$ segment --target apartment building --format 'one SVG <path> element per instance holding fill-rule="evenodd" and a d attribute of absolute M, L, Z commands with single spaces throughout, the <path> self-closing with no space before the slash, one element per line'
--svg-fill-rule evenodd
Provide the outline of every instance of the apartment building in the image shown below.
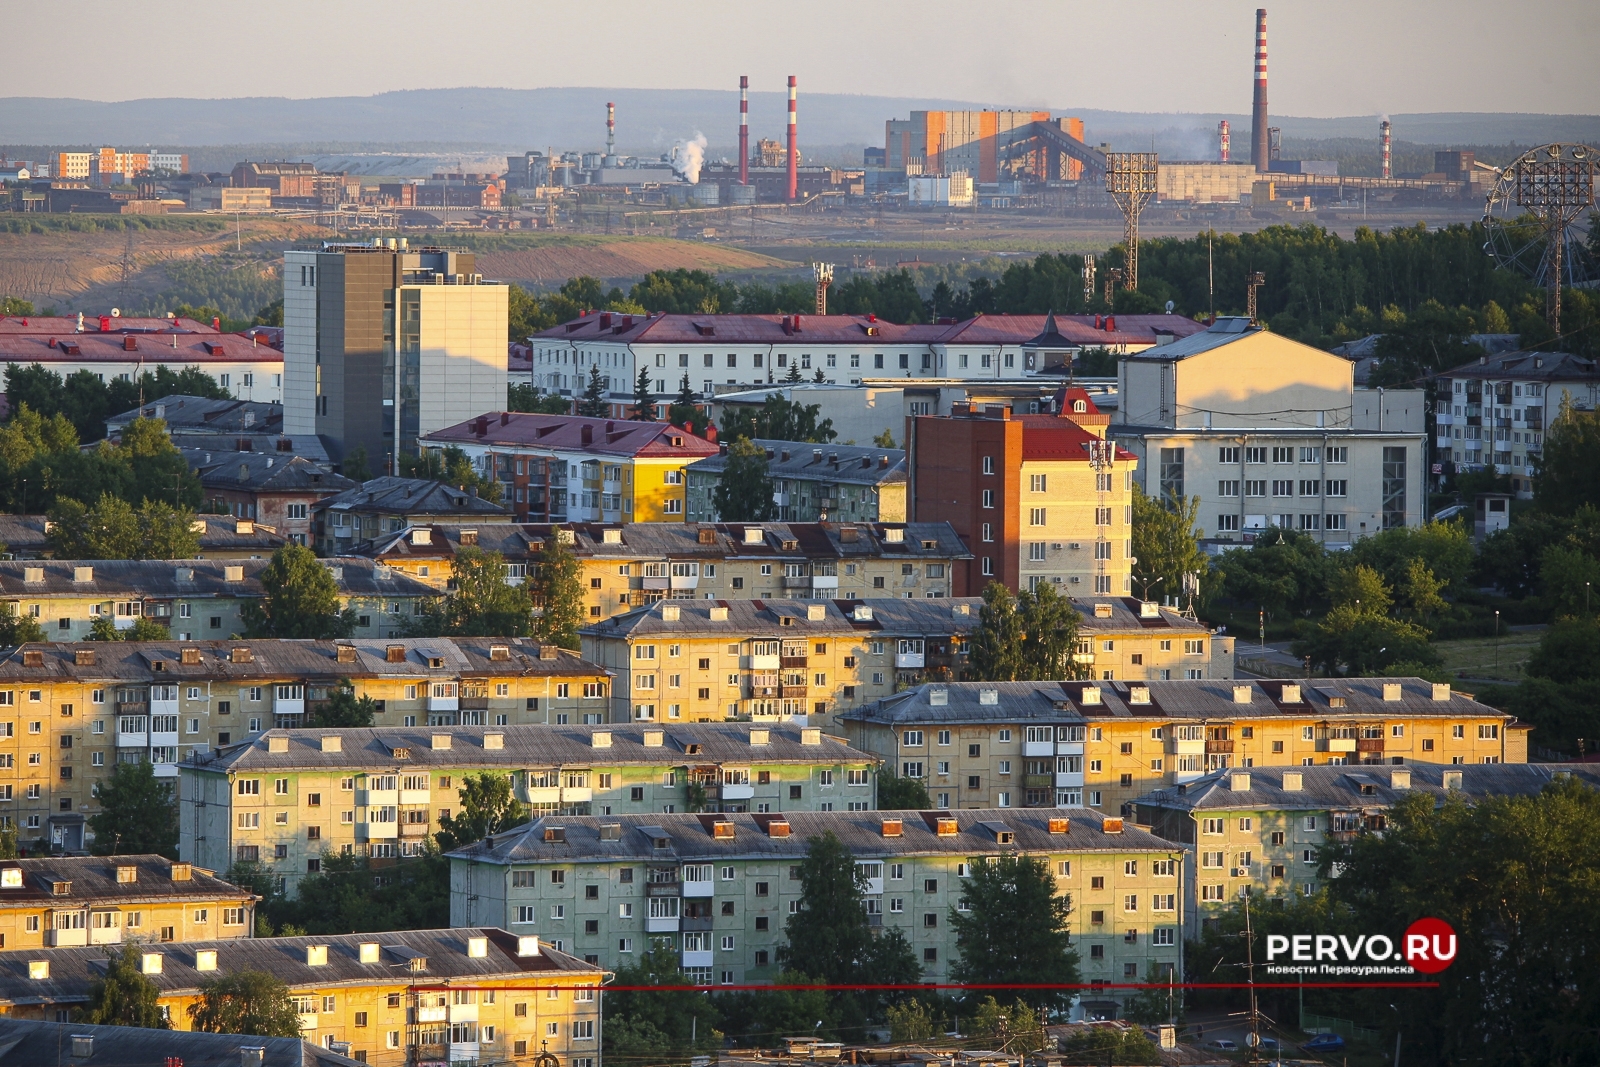
<path fill-rule="evenodd" d="M 439 521 L 504 521 L 508 516 L 507 509 L 468 490 L 437 480 L 385 476 L 362 482 L 333 495 L 317 499 L 310 505 L 313 539 L 320 555 L 344 554 L 353 543 L 400 531 L 411 525 Z"/>
<path fill-rule="evenodd" d="M 1563 352 L 1516 352 L 1486 357 L 1442 373 L 1435 378 L 1434 430 L 1435 461 L 1452 471 L 1471 471 L 1492 468 L 1495 473 L 1511 476 L 1513 492 L 1521 499 L 1531 499 L 1537 461 L 1542 453 L 1543 438 L 1565 400 L 1576 410 L 1593 411 L 1600 407 L 1600 369 L 1595 360 Z"/>
<path fill-rule="evenodd" d="M 244 632 L 243 606 L 265 596 L 259 576 L 270 560 L 260 558 L 243 559 L 145 560 L 52 560 L 0 562 L 0 610 L 33 618 L 53 641 L 80 641 L 86 639 L 96 618 L 110 618 L 118 630 L 131 628 L 137 618 L 146 617 L 169 627 L 176 640 L 219 639 Z M 402 620 L 415 615 L 438 594 L 430 587 L 366 558 L 335 558 L 324 560 L 337 585 L 341 608 L 357 611 L 357 637 L 378 637 L 397 633 Z"/>
<path fill-rule="evenodd" d="M 128 1063 L 167 1063 L 175 1059 L 193 1064 L 230 1064 L 248 1057 L 255 1067 L 348 1067 L 357 1062 L 340 1053 L 300 1038 L 272 1038 L 199 1032 L 176 1032 L 160 1029 L 65 1022 L 72 1012 L 59 1008 L 62 1021 L 41 1021 L 0 1017 L 0 1044 L 17 1063 L 51 1063 L 68 1050 L 74 1063 L 92 1063 L 97 1041 L 102 1050 L 114 1050 L 105 1057 Z"/>
<path fill-rule="evenodd" d="M 1125 814 L 1135 799 L 1155 789 L 1192 782 L 1210 772 L 1229 769 L 1428 763 L 1463 764 L 1527 763 L 1527 725 L 1444 685 L 1416 679 L 1339 679 L 1306 681 L 1089 681 L 928 684 L 844 711 L 837 717 L 850 744 L 880 756 L 902 775 L 921 779 L 939 807 L 1081 806 Z"/>
<path fill-rule="evenodd" d="M 216 560 L 236 560 L 268 557 L 286 543 L 286 539 L 272 526 L 222 515 L 196 515 L 190 528 L 198 535 L 199 551 L 196 558 Z M 5 546 L 6 556 L 13 560 L 49 558 L 54 550 L 49 539 L 50 520 L 43 514 L 26 515 L 0 515 L 0 543 Z"/>
<path fill-rule="evenodd" d="M 313 509 L 318 502 L 356 488 L 359 483 L 329 471 L 311 459 L 292 454 L 184 449 L 184 458 L 197 473 L 209 505 L 237 517 L 239 526 L 252 528 L 258 523 L 279 534 L 287 542 L 308 546 L 313 543 Z"/>
<path fill-rule="evenodd" d="M 752 442 L 765 450 L 779 519 L 788 522 L 904 522 L 906 518 L 906 454 L 903 450 L 833 444 L 817 447 L 790 441 L 758 439 Z M 714 503 L 714 494 L 728 462 L 726 446 L 718 454 L 696 461 L 687 468 L 687 520 L 692 523 L 717 521 L 720 517 Z"/>
<path fill-rule="evenodd" d="M 134 381 L 163 367 L 175 373 L 198 368 L 245 400 L 280 401 L 284 366 L 282 353 L 241 334 L 224 334 L 190 320 L 130 320 L 107 316 L 85 323 L 64 317 L 29 318 L 26 325 L 0 331 L 0 361 L 22 365 L 38 364 L 65 378 L 84 370 L 102 382 L 119 379 Z"/>
<path fill-rule="evenodd" d="M 669 423 L 506 412 L 499 401 L 483 415 L 427 433 L 422 444 L 432 451 L 454 446 L 465 452 L 485 477 L 498 480 L 503 486 L 503 500 L 519 521 L 550 522 L 683 522 L 685 515 L 685 468 L 698 460 L 718 454 L 718 446 Z"/>
<path fill-rule="evenodd" d="M 787 918 L 800 906 L 799 865 L 812 838 L 831 832 L 851 851 L 867 882 L 865 907 L 873 927 L 901 930 L 922 964 L 924 982 L 948 981 L 958 950 L 950 919 L 975 858 L 1025 854 L 1047 860 L 1059 893 L 1071 898 L 1071 931 L 1084 981 L 1141 981 L 1149 965 L 1181 967 L 1183 849 L 1122 821 L 1080 808 L 1049 811 L 810 812 L 785 814 L 667 815 L 541 819 L 450 854 L 452 924 L 501 923 L 516 933 L 536 934 L 607 969 L 625 965 L 655 944 L 667 944 L 689 981 L 710 986 L 774 981 Z M 1108 991 L 1103 998 L 1085 994 L 1084 1011 L 1121 996 Z"/>
<path fill-rule="evenodd" d="M 1014 589 L 1034 589 L 1047 582 L 1069 597 L 1132 594 L 1132 491 L 1138 458 L 1104 439 L 1102 429 L 1088 417 L 1100 414 L 1081 396 L 1084 408 L 1059 415 L 1015 415 L 1008 407 L 956 405 L 952 416 L 926 416 L 910 419 L 911 509 L 916 521 L 949 521 L 975 556 L 956 570 L 955 595 L 979 595 L 988 583 L 996 580 Z"/>
<path fill-rule="evenodd" d="M 338 462 L 354 448 L 363 448 L 373 469 L 399 473 L 391 464 L 399 453 L 415 454 L 419 437 L 483 412 L 504 407 L 506 397 L 508 288 L 478 275 L 473 254 L 434 248 L 408 249 L 405 239 L 377 239 L 370 246 L 325 242 L 320 251 L 286 251 L 284 263 L 284 429 L 287 433 L 325 435 Z"/>
<path fill-rule="evenodd" d="M 1532 764 L 1450 765 L 1420 762 L 1388 767 L 1312 767 L 1219 770 L 1192 782 L 1147 793 L 1134 801 L 1135 820 L 1144 828 L 1184 847 L 1186 937 L 1198 937 L 1201 925 L 1222 913 L 1247 890 L 1258 898 L 1313 894 L 1321 884 L 1319 850 L 1325 845 L 1349 841 L 1363 831 L 1382 832 L 1389 808 L 1411 792 L 1424 792 L 1442 801 L 1454 795 L 1470 800 L 1496 795 L 1535 795 L 1559 776 L 1574 776 L 1600 789 L 1600 770 L 1585 764 Z"/>
<path fill-rule="evenodd" d="M 281 891 L 295 893 L 302 876 L 316 873 L 327 854 L 359 855 L 379 862 L 417 856 L 454 807 L 466 776 L 487 773 L 509 776 L 515 796 L 537 816 L 638 814 L 696 810 L 720 811 L 867 810 L 875 806 L 877 759 L 813 728 L 709 723 L 688 727 L 541 725 L 471 727 L 275 730 L 222 750 L 196 750 L 180 766 L 180 856 L 224 870 L 235 861 L 259 862 L 276 877 Z"/>
<path fill-rule="evenodd" d="M 1137 477 L 1146 495 L 1198 497 L 1197 532 L 1224 541 L 1243 542 L 1269 527 L 1302 530 L 1325 544 L 1348 544 L 1362 536 L 1395 527 L 1421 525 L 1427 509 L 1425 400 L 1421 390 L 1371 390 L 1354 386 L 1354 363 L 1266 331 L 1244 318 L 1222 318 L 1203 332 L 1119 360 L 1118 406 L 1109 436 L 1138 457 Z"/>
<path fill-rule="evenodd" d="M 469 546 L 500 553 L 507 561 L 509 581 L 520 582 L 534 570 L 552 529 L 567 542 L 582 566 L 588 617 L 597 621 L 663 599 L 784 599 L 888 597 L 917 598 L 949 596 L 953 564 L 970 556 L 953 529 L 944 523 L 894 525 L 805 523 L 711 524 L 632 523 L 617 528 L 582 523 L 571 527 L 500 523 L 433 523 L 351 546 L 354 551 L 441 589 L 451 588 L 453 556 L 460 548 Z"/>
<path fill-rule="evenodd" d="M 211 871 L 155 855 L 99 856 L 61 856 L 0 860 L 0 951 L 15 952 L 51 947 L 114 945 L 137 940 L 165 943 L 254 937 L 256 895 L 214 876 Z"/>
<path fill-rule="evenodd" d="M 601 721 L 608 707 L 609 674 L 569 652 L 523 640 L 447 638 L 408 640 L 46 643 L 19 646 L 0 661 L 0 825 L 16 826 L 28 851 L 51 846 L 74 852 L 87 847 L 86 817 L 98 808 L 94 788 L 119 761 L 148 760 L 158 778 L 176 780 L 180 761 L 199 751 L 234 745 L 267 729 L 296 727 L 336 689 L 347 686 L 376 702 L 375 724 L 393 726 Z"/>
<path fill-rule="evenodd" d="M 302 1039 L 327 1047 L 348 1047 L 352 1058 L 380 1067 L 396 1067 L 423 1062 L 507 1061 L 548 1051 L 572 1067 L 595 1067 L 599 1057 L 598 969 L 531 937 L 489 927 L 193 942 L 179 946 L 148 945 L 139 953 L 141 971 L 158 989 L 158 1002 L 177 1031 L 193 1027 L 187 1008 L 199 1001 L 203 981 L 244 971 L 264 971 L 287 985 L 300 1017 Z M 13 1018 L 64 1021 L 87 1001 L 107 955 L 101 946 L 44 949 L 28 953 L 25 965 L 0 967 L 0 1006 Z"/>

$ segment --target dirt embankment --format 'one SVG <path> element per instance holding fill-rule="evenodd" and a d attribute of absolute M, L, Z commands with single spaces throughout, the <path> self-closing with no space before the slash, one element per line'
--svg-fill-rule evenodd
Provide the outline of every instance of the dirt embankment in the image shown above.
<path fill-rule="evenodd" d="M 794 263 L 728 246 L 661 238 L 621 238 L 552 243 L 524 249 L 478 252 L 478 267 L 485 276 L 529 286 L 548 287 L 580 275 L 609 279 L 641 276 L 655 270 L 696 269 L 712 272 L 766 270 L 792 268 Z"/>

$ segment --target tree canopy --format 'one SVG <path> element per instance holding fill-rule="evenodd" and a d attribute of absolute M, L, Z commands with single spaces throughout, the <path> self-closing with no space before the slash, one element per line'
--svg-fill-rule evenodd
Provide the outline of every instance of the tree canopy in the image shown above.
<path fill-rule="evenodd" d="M 75 1013 L 77 1023 L 137 1027 L 152 1029 L 171 1029 L 171 1025 L 159 1004 L 160 988 L 141 971 L 141 946 L 128 942 L 120 950 L 110 949 L 104 972 L 95 973 L 89 985 L 87 1003 Z"/>
<path fill-rule="evenodd" d="M 533 622 L 533 635 L 541 641 L 574 651 L 581 647 L 577 629 L 583 622 L 585 608 L 581 565 L 560 531 L 552 529 L 544 544 L 528 581 L 528 593 L 538 613 Z"/>
<path fill-rule="evenodd" d="M 203 1032 L 251 1035 L 265 1037 L 300 1037 L 299 1017 L 288 987 L 283 981 L 270 973 L 254 970 L 243 970 L 202 979 L 199 984 L 199 999 L 187 1008 L 194 1030 Z"/>
<path fill-rule="evenodd" d="M 445 852 L 465 846 L 528 821 L 530 811 L 513 794 L 510 777 L 487 771 L 475 775 L 463 775 L 459 792 L 460 808 L 440 820 L 441 830 L 435 835 L 440 849 Z"/>
<path fill-rule="evenodd" d="M 1047 991 L 1022 988 L 1033 983 L 1076 984 L 1079 980 L 1078 955 L 1069 942 L 1069 919 L 1073 907 L 1067 894 L 1057 892 L 1055 876 L 1044 857 L 1007 854 L 995 857 L 979 857 L 971 864 L 969 877 L 963 882 L 959 908 L 951 909 L 949 920 L 955 932 L 959 956 L 950 969 L 952 980 L 962 983 L 1007 985 L 1014 982 L 1018 988 L 1003 995 L 1063 1007 L 1072 999 L 1069 990 Z"/>
<path fill-rule="evenodd" d="M 452 562 L 452 576 L 456 591 L 418 619 L 412 630 L 425 635 L 474 636 L 526 636 L 533 632 L 535 621 L 528 586 L 509 584 L 504 556 L 497 552 L 486 552 L 474 545 L 457 549 Z"/>
<path fill-rule="evenodd" d="M 93 789 L 101 810 L 89 817 L 88 824 L 95 837 L 90 850 L 97 855 L 159 854 L 177 859 L 178 828 L 176 799 L 168 786 L 155 777 L 152 765 L 141 760 L 132 762 L 119 762 Z"/>
<path fill-rule="evenodd" d="M 1204 577 L 1210 573 L 1205 552 L 1197 545 L 1199 496 L 1159 499 L 1148 497 L 1136 485 L 1132 497 L 1133 514 L 1132 545 L 1136 562 L 1133 567 L 1134 584 L 1141 597 L 1148 599 L 1172 598 L 1175 603 L 1183 596 L 1185 575 L 1191 573 Z"/>
<path fill-rule="evenodd" d="M 135 380 L 113 377 L 107 382 L 89 370 L 79 370 L 65 377 L 37 363 L 25 366 L 7 364 L 5 392 L 13 411 L 24 403 L 47 419 L 59 414 L 72 423 L 80 439 L 93 442 L 105 436 L 105 419 L 171 395 L 190 395 L 210 399 L 227 399 L 231 395 L 213 376 L 196 366 L 174 371 L 162 365 Z"/>
<path fill-rule="evenodd" d="M 341 609 L 337 584 L 330 570 L 307 547 L 291 544 L 279 548 L 259 576 L 265 594 L 259 601 L 246 604 L 242 609 L 248 637 L 259 637 L 324 639 L 350 636 L 355 626 L 355 611 Z"/>
<path fill-rule="evenodd" d="M 121 498 L 104 492 L 91 507 L 71 498 L 60 498 L 48 516 L 53 525 L 46 537 L 53 553 L 59 559 L 176 559 L 197 558 L 200 548 L 200 536 L 191 528 L 195 518 L 194 512 L 146 499 L 137 509 Z"/>
<path fill-rule="evenodd" d="M 970 653 L 966 678 L 975 681 L 1015 681 L 1072 679 L 1081 676 L 1083 668 L 1073 660 L 1081 617 L 1068 598 L 1056 593 L 1053 583 L 1041 583 L 1035 592 L 1023 591 L 1013 596 L 1009 588 L 993 580 L 984 590 L 978 625 L 973 630 L 969 641 Z"/>
<path fill-rule="evenodd" d="M 837 437 L 830 419 L 819 419 L 821 408 L 820 404 L 806 405 L 787 399 L 780 393 L 767 394 L 762 407 L 753 410 L 747 405 L 725 405 L 719 431 L 719 438 L 730 441 L 742 437 L 754 440 L 776 440 L 817 443 L 829 443 Z"/>
<path fill-rule="evenodd" d="M 724 468 L 712 493 L 713 504 L 723 522 L 763 522 L 777 518 L 777 509 L 773 496 L 773 483 L 768 473 L 768 461 L 765 449 L 747 438 L 739 437 L 729 445 Z"/>

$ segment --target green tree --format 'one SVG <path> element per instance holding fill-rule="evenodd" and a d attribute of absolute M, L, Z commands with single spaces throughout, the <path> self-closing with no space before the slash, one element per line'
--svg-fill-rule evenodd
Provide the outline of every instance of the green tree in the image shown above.
<path fill-rule="evenodd" d="M 14 296 L 6 296 L 0 299 L 0 317 L 29 317 L 36 314 L 35 307 L 32 302 Z"/>
<path fill-rule="evenodd" d="M 667 420 L 670 424 L 681 427 L 698 436 L 705 436 L 707 428 L 710 424 L 709 417 L 703 409 L 697 405 L 691 386 L 688 373 L 684 372 L 681 379 L 679 394 L 668 409 Z"/>
<path fill-rule="evenodd" d="M 372 478 L 366 446 L 357 446 L 347 452 L 340 466 L 342 475 L 357 482 L 365 482 Z"/>
<path fill-rule="evenodd" d="M 85 640 L 92 642 L 115 641 L 122 640 L 122 634 L 116 628 L 112 617 L 103 614 L 97 616 L 91 621 L 91 625 Z"/>
<path fill-rule="evenodd" d="M 634 402 L 628 419 L 635 421 L 655 421 L 655 407 L 650 368 L 641 364 L 635 384 L 635 393 Z"/>
<path fill-rule="evenodd" d="M 1592 613 L 1600 602 L 1594 598 L 1596 587 L 1600 587 L 1600 556 L 1575 544 L 1567 543 L 1553 546 L 1545 550 L 1540 560 L 1539 579 L 1545 598 L 1552 606 L 1557 616 L 1579 616 Z"/>
<path fill-rule="evenodd" d="M 748 991 L 716 994 L 715 1000 L 721 1015 L 721 1028 L 732 1043 L 742 1046 L 769 1046 L 782 1036 L 802 1036 L 837 1041 L 843 1034 L 857 1032 L 866 1022 L 855 1001 L 841 1005 L 824 990 L 801 987 L 817 984 L 818 978 L 786 968 L 778 974 L 775 985 L 779 987 L 770 991 Z M 853 1029 L 846 1029 L 842 1019 L 848 1011 Z"/>
<path fill-rule="evenodd" d="M 438 449 L 429 449 L 420 455 L 402 454 L 399 458 L 400 472 L 404 476 L 439 480 L 463 490 L 476 490 L 478 495 L 497 504 L 502 498 L 501 483 L 488 472 L 481 473 L 462 449 L 453 445 Z"/>
<path fill-rule="evenodd" d="M 995 1045 L 1015 1054 L 1023 1054 L 1043 1050 L 1045 1041 L 1045 1032 L 1036 1012 L 1019 998 L 1009 1007 L 1002 1007 L 993 996 L 988 996 L 977 1006 L 970 1031 L 975 1036 L 988 1039 Z"/>
<path fill-rule="evenodd" d="M 872 439 L 875 446 L 888 449 L 894 449 L 898 448 L 890 428 L 885 428 L 881 433 Z"/>
<path fill-rule="evenodd" d="M 614 984 L 622 988 L 606 995 L 605 1051 L 609 1053 L 662 1053 L 713 1049 L 720 1043 L 715 1030 L 721 1018 L 716 1001 L 706 993 L 682 988 L 685 983 L 676 952 L 667 944 L 653 942 L 634 962 L 618 968 Z"/>
<path fill-rule="evenodd" d="M 441 829 L 435 836 L 441 851 L 447 852 L 479 841 L 492 834 L 499 833 L 528 821 L 530 810 L 513 796 L 510 776 L 486 771 L 476 775 L 463 775 L 459 797 L 462 805 L 456 812 L 440 820 Z"/>
<path fill-rule="evenodd" d="M 1137 561 L 1133 569 L 1134 581 L 1142 596 L 1180 598 L 1184 589 L 1184 575 L 1190 573 L 1206 576 L 1210 572 L 1206 557 L 1197 542 L 1199 496 L 1159 499 L 1147 497 L 1136 485 L 1132 497 L 1134 523 L 1132 532 L 1133 554 Z"/>
<path fill-rule="evenodd" d="M 762 522 L 776 519 L 777 511 L 773 496 L 773 483 L 768 473 L 768 461 L 765 449 L 742 436 L 729 445 L 724 468 L 712 494 L 713 504 L 723 522 Z"/>
<path fill-rule="evenodd" d="M 14 605 L 5 605 L 0 611 L 0 646 L 12 647 L 25 643 L 42 642 L 49 640 L 39 623 L 31 617 L 17 614 Z"/>
<path fill-rule="evenodd" d="M 808 971 L 824 985 L 857 986 L 906 984 L 916 981 L 921 970 L 911 946 L 898 929 L 874 934 L 863 905 L 866 879 L 849 848 L 830 831 L 808 839 L 806 855 L 799 866 L 801 898 L 799 909 L 788 916 L 785 927 L 786 943 L 777 949 L 778 964 L 789 967 L 802 958 L 808 962 Z M 874 1018 L 880 1014 L 885 1000 L 883 992 L 864 989 L 859 992 L 838 992 L 831 998 L 841 1015 Z"/>
<path fill-rule="evenodd" d="M 950 921 L 955 933 L 960 958 L 951 965 L 952 980 L 963 984 L 1017 985 L 1015 992 L 1003 994 L 1019 998 L 1031 994 L 1040 1002 L 1061 1009 L 1072 998 L 1068 991 L 1039 991 L 1020 988 L 1035 983 L 1071 985 L 1079 982 L 1078 954 L 1070 945 L 1069 925 L 1072 903 L 1066 893 L 1057 893 L 1055 879 L 1046 859 L 1034 856 L 977 857 L 962 888 L 960 907 L 950 911 Z M 1027 937 L 1018 937 L 1018 931 L 1027 931 Z"/>
<path fill-rule="evenodd" d="M 252 325 L 275 327 L 283 327 L 284 300 L 280 297 L 258 310 L 253 318 Z"/>
<path fill-rule="evenodd" d="M 301 879 L 295 900 L 274 895 L 257 907 L 268 928 L 276 927 L 277 936 L 290 936 L 295 932 L 316 934 L 439 928 L 449 925 L 449 863 L 430 840 L 425 839 L 423 855 L 383 869 L 382 884 L 376 884 L 370 861 L 364 856 L 322 854 L 319 872 Z"/>
<path fill-rule="evenodd" d="M 610 404 L 607 390 L 604 385 L 598 364 L 591 364 L 587 385 L 578 405 L 578 414 L 582 416 L 604 418 L 610 416 Z"/>
<path fill-rule="evenodd" d="M 330 570 L 307 547 L 290 544 L 277 550 L 268 566 L 259 573 L 264 594 L 261 600 L 244 605 L 243 612 L 247 637 L 324 639 L 350 636 L 355 627 L 355 611 L 341 609 L 337 584 Z"/>
<path fill-rule="evenodd" d="M 1600 882 L 1600 792 L 1573 778 L 1557 778 L 1535 796 L 1436 797 L 1426 794 L 1405 795 L 1389 809 L 1385 832 L 1364 834 L 1321 850 L 1321 873 L 1336 904 L 1348 909 L 1350 931 L 1388 934 L 1399 945 L 1404 928 L 1417 917 L 1433 916 L 1449 924 L 1458 937 L 1456 960 L 1428 985 L 1356 993 L 1350 1006 L 1356 1017 L 1378 1020 L 1390 1045 L 1397 1025 L 1403 1027 L 1409 1062 L 1420 1067 L 1461 1063 L 1582 1063 L 1600 1060 L 1600 1031 L 1583 1022 L 1600 1002 L 1600 970 L 1592 965 L 1600 948 L 1600 929 L 1590 912 L 1583 887 Z M 1501 999 L 1501 1011 L 1482 1012 L 1485 997 Z"/>
<path fill-rule="evenodd" d="M 716 276 L 701 270 L 657 270 L 648 274 L 631 289 L 630 299 L 651 312 L 664 312 L 674 314 L 714 314 L 734 311 L 738 298 L 738 289 L 734 284 L 718 282 Z"/>
<path fill-rule="evenodd" d="M 504 557 L 499 552 L 485 552 L 474 545 L 457 549 L 451 565 L 456 590 L 443 607 L 446 634 L 464 636 L 528 636 L 534 628 L 533 604 L 526 586 L 513 586 L 508 581 Z"/>
<path fill-rule="evenodd" d="M 1147 965 L 1144 981 L 1146 988 L 1138 989 L 1124 1004 L 1124 1014 L 1127 1019 L 1144 1026 L 1152 1026 L 1160 1023 L 1180 1021 L 1183 1015 L 1184 992 L 1180 985 L 1182 979 L 1174 965 L 1151 962 Z"/>
<path fill-rule="evenodd" d="M 920 1000 L 911 999 L 887 1007 L 886 1016 L 889 1027 L 891 1043 L 898 1044 L 925 1042 L 938 1035 L 938 1021 Z"/>
<path fill-rule="evenodd" d="M 176 860 L 178 837 L 177 806 L 171 789 L 155 777 L 151 764 L 141 761 L 116 763 L 109 776 L 98 781 L 93 790 L 101 810 L 89 817 L 88 824 L 95 837 L 90 849 L 96 855 L 160 854 Z"/>
<path fill-rule="evenodd" d="M 1221 590 L 1231 599 L 1253 605 L 1278 618 L 1306 617 L 1326 611 L 1328 581 L 1332 566 L 1325 548 L 1308 535 L 1294 531 L 1272 528 L 1258 535 L 1251 547 L 1231 550 L 1223 554 L 1218 564 Z"/>
<path fill-rule="evenodd" d="M 1359 564 L 1351 568 L 1335 571 L 1329 580 L 1329 595 L 1335 608 L 1347 608 L 1359 614 L 1383 616 L 1389 612 L 1393 603 L 1392 592 L 1379 573 L 1367 566 Z"/>
<path fill-rule="evenodd" d="M 978 681 L 1007 681 L 1022 680 L 1026 673 L 1022 651 L 1026 631 L 1023 621 L 1017 610 L 1016 601 L 1008 587 L 997 581 L 992 581 L 983 590 L 978 626 L 973 631 L 969 642 L 970 652 L 967 679 Z"/>
<path fill-rule="evenodd" d="M 353 687 L 345 685 L 331 689 L 325 702 L 308 707 L 304 725 L 308 727 L 336 728 L 347 727 L 372 727 L 377 707 L 376 702 L 369 696 L 356 697 Z"/>
<path fill-rule="evenodd" d="M 533 634 L 539 641 L 575 651 L 580 648 L 578 629 L 584 617 L 584 592 L 582 584 L 582 567 L 560 530 L 552 528 L 543 545 L 534 572 L 527 582 L 532 604 L 540 610 L 533 623 Z"/>
<path fill-rule="evenodd" d="M 783 379 L 784 382 L 790 384 L 796 384 L 803 381 L 798 362 L 791 362 L 787 373 Z"/>
<path fill-rule="evenodd" d="M 552 394 L 541 394 L 540 390 L 532 385 L 512 382 L 508 384 L 507 410 L 513 412 L 521 412 L 551 414 L 571 414 L 571 400 Z"/>
<path fill-rule="evenodd" d="M 1008 587 L 993 581 L 984 590 L 978 625 L 972 633 L 967 680 L 988 681 L 1055 680 L 1079 677 L 1080 669 L 1073 659 L 1081 617 L 1068 599 L 1056 593 L 1052 583 L 1042 583 L 1034 592 L 1024 591 L 1013 597 Z"/>
<path fill-rule="evenodd" d="M 1538 646 L 1529 659 L 1526 668 L 1528 675 L 1561 683 L 1584 681 L 1600 681 L 1600 618 L 1590 616 L 1559 619 L 1542 634 Z"/>
<path fill-rule="evenodd" d="M 1441 662 L 1438 652 L 1429 643 L 1430 631 L 1416 624 L 1394 619 L 1369 609 L 1364 600 L 1359 611 L 1353 603 L 1333 608 L 1292 646 L 1296 655 L 1310 658 L 1316 668 L 1330 675 L 1344 674 L 1355 676 L 1382 674 L 1395 664 L 1402 662 L 1434 666 Z"/>
<path fill-rule="evenodd" d="M 877 781 L 878 800 L 877 807 L 882 810 L 928 810 L 934 807 L 925 785 L 918 779 L 898 776 L 887 763 L 880 771 Z"/>
<path fill-rule="evenodd" d="M 1139 1029 L 1120 1030 L 1107 1027 L 1096 1027 L 1079 1030 L 1061 1039 L 1060 1048 L 1066 1062 L 1133 1064 L 1160 1064 L 1166 1062 L 1159 1048 Z"/>
<path fill-rule="evenodd" d="M 199 984 L 199 999 L 187 1008 L 194 1031 L 266 1037 L 300 1037 L 299 1018 L 287 984 L 274 975 L 263 971 L 245 970 L 202 979 Z"/>
<path fill-rule="evenodd" d="M 96 973 L 89 984 L 87 1004 L 76 1011 L 76 1021 L 83 1024 L 125 1026 L 153 1029 L 172 1029 L 159 1004 L 160 988 L 142 972 L 140 946 L 129 942 L 119 950 L 109 951 L 105 971 Z"/>
<path fill-rule="evenodd" d="M 806 405 L 787 399 L 779 393 L 767 394 L 761 408 L 752 409 L 745 405 L 729 405 L 725 407 L 718 434 L 722 439 L 731 441 L 739 437 L 746 437 L 752 440 L 776 440 L 819 443 L 829 443 L 837 437 L 830 419 L 820 419 L 821 405 Z"/>
<path fill-rule="evenodd" d="M 18 859 L 18 829 L 13 823 L 0 828 L 0 859 Z"/>

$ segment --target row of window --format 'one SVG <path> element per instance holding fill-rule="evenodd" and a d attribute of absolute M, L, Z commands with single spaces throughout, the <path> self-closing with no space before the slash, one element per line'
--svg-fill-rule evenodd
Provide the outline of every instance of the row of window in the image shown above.
<path fill-rule="evenodd" d="M 1237 465 L 1243 460 L 1246 464 L 1267 464 L 1270 451 L 1270 462 L 1276 464 L 1288 464 L 1296 462 L 1297 446 L 1220 446 L 1219 451 L 1219 463 Z M 1348 463 L 1348 446 L 1298 446 L 1298 463 Z"/>
<path fill-rule="evenodd" d="M 1270 496 L 1275 497 L 1295 497 L 1297 488 L 1299 497 L 1344 497 L 1348 495 L 1348 481 L 1344 479 L 1307 479 L 1297 480 L 1284 479 L 1270 481 Z M 1269 480 L 1247 480 L 1223 479 L 1218 482 L 1218 497 L 1239 498 L 1242 484 L 1244 497 L 1268 497 Z"/>

